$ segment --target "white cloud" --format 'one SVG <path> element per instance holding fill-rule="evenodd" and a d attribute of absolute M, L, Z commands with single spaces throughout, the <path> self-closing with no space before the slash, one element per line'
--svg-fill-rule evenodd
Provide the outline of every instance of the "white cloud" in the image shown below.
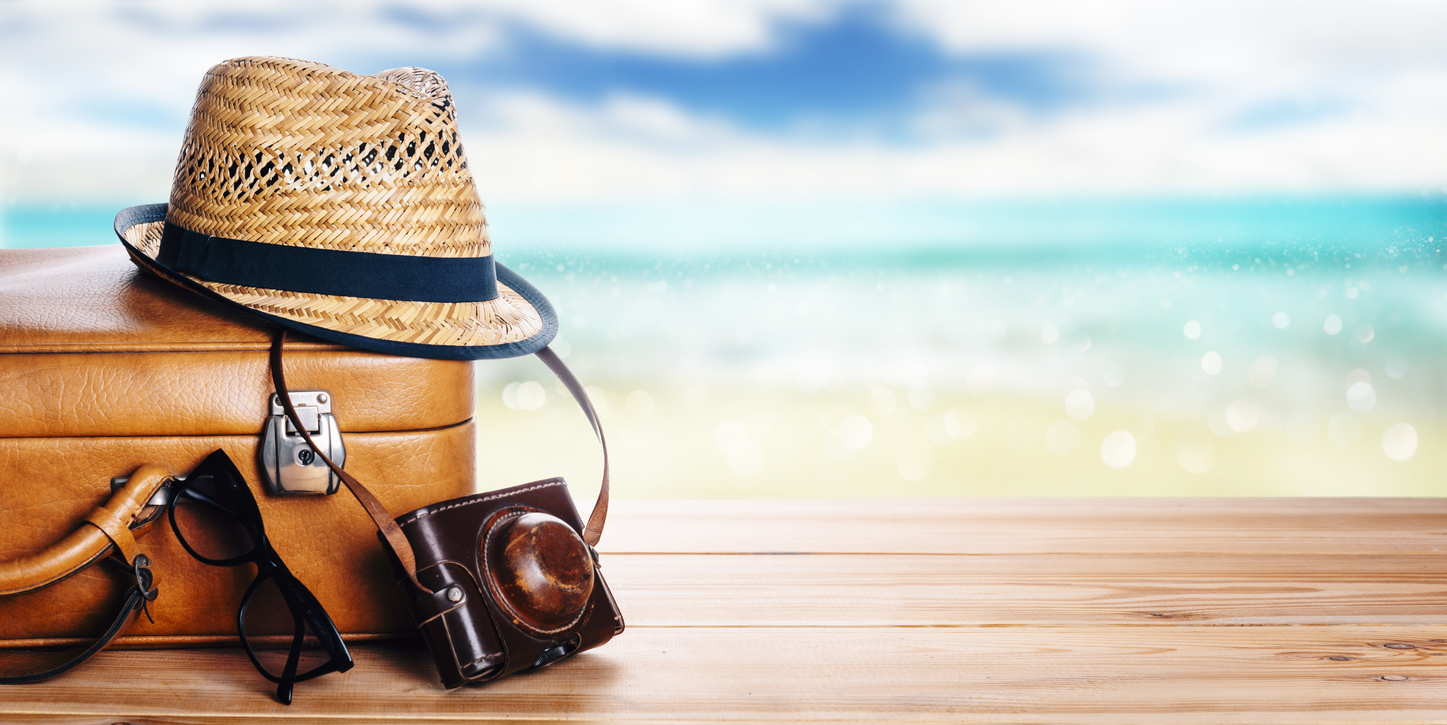
<path fill-rule="evenodd" d="M 1328 103 L 1361 108 L 1368 114 L 1402 111 L 1409 105 L 1429 106 L 1440 115 L 1447 88 L 1447 46 L 1440 42 L 1440 29 L 1447 26 L 1447 5 L 1417 0 L 1359 2 L 1294 0 L 1223 0 L 1208 3 L 1153 0 L 1105 0 L 1089 3 L 1031 0 L 1002 4 L 927 0 L 897 0 L 900 20 L 956 54 L 991 52 L 1066 52 L 1083 58 L 1096 82 L 1109 89 L 1153 88 L 1187 97 L 1209 99 L 1218 115 L 1243 112 L 1266 103 Z M 1383 88 L 1403 89 L 1414 78 L 1420 95 L 1382 98 Z"/>
<path fill-rule="evenodd" d="M 279 55 L 339 63 L 362 56 L 377 56 L 380 49 L 395 50 L 399 57 L 460 57 L 474 55 L 498 42 L 493 25 L 481 22 L 452 26 L 441 32 L 385 21 L 377 4 L 249 3 L 34 3 L 0 4 L 0 138 L 0 195 L 22 199 L 147 197 L 158 201 L 166 198 L 174 159 L 198 83 L 207 69 L 222 59 L 247 55 Z M 375 73 L 380 67 L 357 70 Z"/>
<path fill-rule="evenodd" d="M 1330 1 L 1300 0 L 1220 0 L 1208 3 L 1173 0 L 1100 0 L 1086 4 L 1058 0 L 1019 0 L 1009 3 L 955 2 L 951 0 L 897 0 L 898 15 L 906 24 L 934 37 L 953 52 L 1012 51 L 1023 49 L 1072 49 L 1107 61 L 1114 71 L 1142 77 L 1215 79 L 1228 77 L 1237 82 L 1288 77 L 1307 81 L 1328 70 L 1354 76 L 1425 64 L 1447 64 L 1447 50 L 1440 42 L 1440 30 L 1447 22 L 1447 5 L 1417 0 Z"/>
<path fill-rule="evenodd" d="M 596 102 L 569 101 L 539 89 L 524 91 L 455 84 L 466 144 L 486 200 L 537 203 L 624 200 L 728 200 L 970 198 L 1001 196 L 1442 189 L 1447 183 L 1447 48 L 1431 35 L 1447 23 L 1447 6 L 1407 3 L 1094 3 L 1036 2 L 996 4 L 899 0 L 895 19 L 933 38 L 951 52 L 1076 53 L 1106 98 L 1040 115 L 960 82 L 932 87 L 907 125 L 916 138 L 905 144 L 865 135 L 846 138 L 754 132 L 720 117 L 694 113 L 665 98 L 618 94 Z M 579 43 L 694 58 L 768 49 L 781 20 L 819 21 L 842 7 L 822 0 L 573 3 L 491 0 L 480 3 L 429 3 L 422 10 L 442 23 L 399 22 L 384 3 L 317 4 L 128 3 L 90 6 L 9 3 L 0 7 L 0 192 L 11 198 L 165 198 L 173 160 L 197 83 L 207 67 L 226 56 L 270 53 L 343 64 L 475 57 L 505 40 L 507 17 Z M 1292 113 L 1293 103 L 1319 117 L 1274 125 L 1242 123 L 1265 107 Z M 130 112 L 163 116 L 162 120 L 127 120 Z M 1130 95 L 1143 87 L 1163 91 L 1155 95 Z"/>
<path fill-rule="evenodd" d="M 526 21 L 555 35 L 599 47 L 624 48 L 690 58 L 713 58 L 737 53 L 763 51 L 773 45 L 777 22 L 781 20 L 817 21 L 828 16 L 836 3 L 828 0 L 689 0 L 685 2 L 658 0 L 612 0 L 608 2 L 592 2 L 576 0 L 484 0 L 480 2 L 457 2 L 457 8 L 484 8 Z"/>
<path fill-rule="evenodd" d="M 1347 115 L 1302 127 L 1286 126 L 1244 134 L 1223 130 L 1226 118 L 1209 100 L 1086 109 L 1043 121 L 1004 111 L 983 116 L 996 132 L 984 138 L 938 138 L 924 145 L 899 146 L 877 141 L 816 143 L 749 134 L 718 119 L 694 117 L 657 99 L 616 98 L 599 106 L 572 105 L 543 96 L 498 96 L 483 115 L 493 122 L 469 133 L 468 154 L 488 161 L 475 164 L 480 183 L 495 194 L 518 199 L 699 198 L 744 199 L 817 198 L 896 199 L 939 196 L 972 198 L 1001 196 L 1230 193 L 1440 189 L 1447 180 L 1447 145 L 1435 141 L 1447 113 L 1420 114 L 1397 108 L 1420 93 L 1420 80 L 1380 89 L 1382 112 L 1372 116 Z M 540 182 L 515 184 L 513 178 Z"/>

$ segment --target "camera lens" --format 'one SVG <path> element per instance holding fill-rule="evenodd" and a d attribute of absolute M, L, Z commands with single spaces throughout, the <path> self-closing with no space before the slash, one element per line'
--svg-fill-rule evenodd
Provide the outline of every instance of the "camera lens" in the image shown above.
<path fill-rule="evenodd" d="M 576 624 L 591 596 L 594 583 L 593 561 L 584 543 L 571 526 L 553 516 L 536 511 L 500 520 L 484 540 L 489 582 L 495 596 L 523 627 L 536 633 L 549 634 L 560 632 Z"/>

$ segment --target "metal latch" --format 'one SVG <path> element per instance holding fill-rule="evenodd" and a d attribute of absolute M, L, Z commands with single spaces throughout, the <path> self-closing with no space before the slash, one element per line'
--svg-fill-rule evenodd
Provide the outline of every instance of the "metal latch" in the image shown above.
<path fill-rule="evenodd" d="M 171 500 L 172 485 L 167 481 L 161 485 L 147 502 L 145 506 L 163 507 L 167 506 Z M 110 489 L 112 496 L 130 481 L 130 475 L 112 477 L 110 481 Z M 177 482 L 184 482 L 186 475 L 173 475 L 169 477 Z"/>
<path fill-rule="evenodd" d="M 273 394 L 270 398 L 271 415 L 264 430 L 260 452 L 261 471 L 271 493 L 278 495 L 309 494 L 331 494 L 338 490 L 341 482 L 297 431 L 285 414 L 279 395 Z M 299 419 L 319 448 L 340 467 L 345 464 L 345 450 L 339 428 L 331 410 L 331 396 L 324 390 L 290 391 L 290 398 Z"/>

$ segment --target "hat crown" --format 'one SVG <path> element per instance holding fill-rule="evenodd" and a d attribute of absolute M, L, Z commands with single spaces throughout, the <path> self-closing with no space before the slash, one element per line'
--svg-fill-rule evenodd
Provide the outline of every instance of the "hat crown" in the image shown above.
<path fill-rule="evenodd" d="M 200 86 L 173 179 L 168 222 L 201 234 L 287 246 L 433 257 L 479 257 L 491 254 L 485 218 L 457 132 L 454 102 L 443 77 L 423 68 L 399 68 L 364 77 L 318 63 L 271 57 L 245 57 L 224 61 L 209 70 Z"/>

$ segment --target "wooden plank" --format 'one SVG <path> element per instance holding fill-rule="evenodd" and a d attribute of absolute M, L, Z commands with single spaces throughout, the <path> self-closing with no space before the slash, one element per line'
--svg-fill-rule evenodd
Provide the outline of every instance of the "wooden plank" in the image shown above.
<path fill-rule="evenodd" d="M 541 672 L 454 692 L 441 690 L 428 654 L 414 645 L 355 645 L 356 670 L 298 685 L 296 705 L 282 708 L 239 650 L 107 652 L 85 667 L 44 684 L 0 689 L 0 722 L 270 722 L 281 716 L 345 722 L 571 721 L 590 722 L 810 721 L 1148 723 L 1280 723 L 1447 722 L 1447 580 L 1441 562 L 1447 507 L 1435 500 L 1041 500 L 899 502 L 618 502 L 605 539 L 604 568 L 631 628 L 608 646 Z"/>
<path fill-rule="evenodd" d="M 1308 498 L 1298 499 L 1096 499 L 962 499 L 875 501 L 620 501 L 612 508 L 600 549 L 605 552 L 674 553 L 1059 553 L 1211 552 L 1218 553 L 1447 553 L 1447 499 Z"/>
<path fill-rule="evenodd" d="M 1395 623 L 1426 625 L 1447 621 L 1447 566 L 1442 555 L 1338 555 L 1212 554 L 980 555 L 614 555 L 603 556 L 604 571 L 630 626 L 973 626 L 1041 624 L 1164 625 Z"/>
<path fill-rule="evenodd" d="M 1122 627 L 753 629 L 749 628 L 657 628 L 633 630 L 601 649 L 534 674 L 453 692 L 438 688 L 426 652 L 413 648 L 358 646 L 354 671 L 298 685 L 295 704 L 285 708 L 270 700 L 270 688 L 234 650 L 105 653 L 86 668 L 48 683 L 0 691 L 0 713 L 7 722 L 36 716 L 49 718 L 261 722 L 281 716 L 352 722 L 535 720 L 629 721 L 868 720 L 987 722 L 1161 722 L 1202 723 L 1447 722 L 1447 627 L 1339 627 L 1176 628 Z"/>

